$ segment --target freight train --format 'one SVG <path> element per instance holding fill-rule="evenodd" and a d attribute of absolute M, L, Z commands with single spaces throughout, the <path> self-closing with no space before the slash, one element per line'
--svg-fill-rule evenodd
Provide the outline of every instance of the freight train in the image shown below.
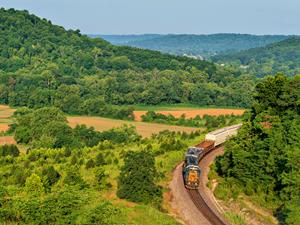
<path fill-rule="evenodd" d="M 209 133 L 205 136 L 205 140 L 196 146 L 194 147 L 189 147 L 186 153 L 182 171 L 184 183 L 187 189 L 198 189 L 200 182 L 201 168 L 200 170 L 199 164 L 200 160 L 209 152 L 218 146 L 222 144 L 231 137 L 237 134 L 238 129 L 242 126 L 239 124 L 220 129 Z"/>

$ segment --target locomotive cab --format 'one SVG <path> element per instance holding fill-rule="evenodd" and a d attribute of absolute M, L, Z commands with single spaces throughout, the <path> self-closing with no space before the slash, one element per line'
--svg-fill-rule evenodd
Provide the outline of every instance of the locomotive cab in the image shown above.
<path fill-rule="evenodd" d="M 183 177 L 186 188 L 191 189 L 197 189 L 199 185 L 200 179 L 200 175 L 201 171 L 198 165 L 198 157 L 195 155 L 190 155 L 186 156 L 183 167 Z"/>
<path fill-rule="evenodd" d="M 183 175 L 184 179 L 185 187 L 189 189 L 197 189 L 199 187 L 200 179 L 200 175 L 201 171 L 199 167 L 191 165 L 184 168 Z"/>

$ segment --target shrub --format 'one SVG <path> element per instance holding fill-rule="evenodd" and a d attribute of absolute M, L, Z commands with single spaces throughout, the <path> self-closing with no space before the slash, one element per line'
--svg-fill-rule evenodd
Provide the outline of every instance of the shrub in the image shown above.
<path fill-rule="evenodd" d="M 100 189 L 104 189 L 110 187 L 111 187 L 111 185 L 108 181 L 109 176 L 105 173 L 105 170 L 101 167 L 99 167 L 95 172 L 95 180 L 96 178 L 97 185 Z"/>
<path fill-rule="evenodd" d="M 24 200 L 20 200 L 16 206 L 18 210 L 17 214 L 18 216 L 18 221 L 22 224 L 33 224 L 40 225 L 47 224 L 51 225 L 58 224 L 76 224 L 76 219 L 78 215 L 76 210 L 79 208 L 82 203 L 82 200 L 79 194 L 72 189 L 68 188 L 67 190 L 62 190 L 57 193 L 53 193 L 48 195 L 44 198 L 37 198 L 32 196 L 28 199 Z"/>
<path fill-rule="evenodd" d="M 43 169 L 42 172 L 43 177 L 44 185 L 48 188 L 55 184 L 60 179 L 61 175 L 55 170 L 53 166 L 49 166 L 49 167 Z"/>
<path fill-rule="evenodd" d="M 82 224 L 87 225 L 106 225 L 123 224 L 125 219 L 124 216 L 125 216 L 121 209 L 120 208 L 113 205 L 109 202 L 107 201 L 103 201 L 105 202 L 102 202 L 93 209 L 86 214 L 85 218 L 85 222 Z"/>
<path fill-rule="evenodd" d="M 25 188 L 28 194 L 35 196 L 41 195 L 45 191 L 41 179 L 38 175 L 34 174 L 31 175 L 31 176 L 26 179 Z"/>
<path fill-rule="evenodd" d="M 70 162 L 72 166 L 73 165 L 76 165 L 78 163 L 78 159 L 76 155 L 73 155 Z"/>
<path fill-rule="evenodd" d="M 80 175 L 79 173 L 79 169 L 73 166 L 69 168 L 68 167 L 66 175 L 63 181 L 65 184 L 73 186 L 79 186 L 81 190 L 82 189 L 86 187 L 87 187 L 87 185 Z"/>
<path fill-rule="evenodd" d="M 86 164 L 86 169 L 94 168 L 95 166 L 95 161 L 93 159 L 89 159 Z"/>
<path fill-rule="evenodd" d="M 104 156 L 103 153 L 98 153 L 96 157 L 96 158 L 95 162 L 96 166 L 106 165 L 107 164 Z"/>
<path fill-rule="evenodd" d="M 0 156 L 7 156 L 9 155 L 15 157 L 19 156 L 20 153 L 18 148 L 17 146 L 12 144 L 13 145 L 9 145 L 5 144 L 6 145 L 0 146 Z"/>

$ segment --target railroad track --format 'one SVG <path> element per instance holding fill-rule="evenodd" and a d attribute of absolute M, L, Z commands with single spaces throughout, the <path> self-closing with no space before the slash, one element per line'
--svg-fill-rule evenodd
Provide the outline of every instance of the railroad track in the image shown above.
<path fill-rule="evenodd" d="M 215 214 L 211 208 L 210 208 L 202 197 L 198 190 L 188 190 L 188 192 L 191 198 L 195 205 L 208 221 L 213 225 L 228 225 L 220 219 L 218 215 Z"/>
<path fill-rule="evenodd" d="M 199 189 L 195 190 L 190 189 L 186 189 L 191 199 L 195 205 L 198 209 L 209 222 L 213 225 L 229 225 L 229 224 L 222 220 L 219 215 L 218 215 L 212 210 L 204 199 L 199 191 Z M 215 149 L 213 149 L 204 156 L 199 163 L 200 166 L 200 162 L 209 155 L 209 153 L 213 151 Z"/>

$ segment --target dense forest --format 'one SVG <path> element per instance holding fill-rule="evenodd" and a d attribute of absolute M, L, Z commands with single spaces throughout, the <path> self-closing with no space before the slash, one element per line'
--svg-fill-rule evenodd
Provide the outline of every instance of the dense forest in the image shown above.
<path fill-rule="evenodd" d="M 217 54 L 228 52 L 235 52 L 252 48 L 261 47 L 266 46 L 266 45 L 284 40 L 288 38 L 288 36 L 280 35 L 260 35 L 262 36 L 243 34 L 219 34 L 203 35 L 181 34 L 176 35 L 174 34 L 164 35 L 151 34 L 147 35 L 89 35 L 92 37 L 101 37 L 113 44 L 131 46 L 145 49 L 156 50 L 167 53 L 178 55 L 184 55 L 197 56 L 201 58 L 209 58 Z"/>
<path fill-rule="evenodd" d="M 300 77 L 288 78 L 282 75 L 278 75 L 274 77 L 269 77 L 257 85 L 255 95 L 255 100 L 248 118 L 243 125 L 237 136 L 226 144 L 224 156 L 219 157 L 216 163 L 216 169 L 220 176 L 225 178 L 218 187 L 216 191 L 219 195 L 226 199 L 237 198 L 240 193 L 244 193 L 262 205 L 273 210 L 275 214 L 283 224 L 295 225 L 300 223 L 300 148 L 300 110 L 299 106 L 300 92 Z"/>
<path fill-rule="evenodd" d="M 280 42 L 271 44 L 264 47 L 256 48 L 251 49 L 235 53 L 226 54 L 222 54 L 214 57 L 213 61 L 221 63 L 227 63 L 238 66 L 242 65 L 245 70 L 255 76 L 262 77 L 266 75 L 273 75 L 279 72 L 282 72 L 290 76 L 300 73 L 300 37 L 291 37 L 291 38 L 284 40 Z"/>
<path fill-rule="evenodd" d="M 13 9 L 6 10 L 2 8 L 0 12 L 0 103 L 15 106 L 27 106 L 33 108 L 45 106 L 55 106 L 68 113 L 77 114 L 88 114 L 109 115 L 112 111 L 109 105 L 118 105 L 174 103 L 188 102 L 200 105 L 233 106 L 249 106 L 251 101 L 249 97 L 254 85 L 253 79 L 247 75 L 242 75 L 239 71 L 232 68 L 219 67 L 209 62 L 165 54 L 159 52 L 128 47 L 114 46 L 99 38 L 89 38 L 78 31 L 66 30 L 62 27 L 54 25 L 45 19 L 41 19 L 24 11 L 17 11 Z"/>

